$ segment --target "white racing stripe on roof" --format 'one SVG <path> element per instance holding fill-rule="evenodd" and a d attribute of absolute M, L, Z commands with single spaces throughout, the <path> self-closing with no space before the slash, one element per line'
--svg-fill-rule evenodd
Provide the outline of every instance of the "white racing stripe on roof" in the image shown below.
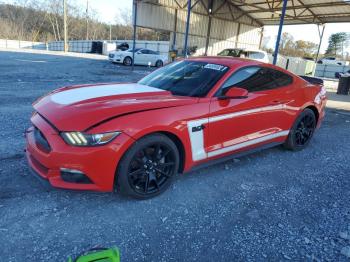
<path fill-rule="evenodd" d="M 90 99 L 109 96 L 129 94 L 145 93 L 150 92 L 160 92 L 165 90 L 143 85 L 132 83 L 134 84 L 125 84 L 103 85 L 99 85 L 86 87 L 76 88 L 64 91 L 59 92 L 51 95 L 51 100 L 56 103 L 64 105 L 68 105 Z"/>

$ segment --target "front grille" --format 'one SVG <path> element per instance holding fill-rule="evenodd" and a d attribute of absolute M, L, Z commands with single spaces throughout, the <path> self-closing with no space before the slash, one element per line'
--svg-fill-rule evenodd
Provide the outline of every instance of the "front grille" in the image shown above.
<path fill-rule="evenodd" d="M 34 127 L 34 137 L 36 145 L 39 149 L 46 153 L 49 153 L 51 150 L 51 148 L 47 140 L 41 131 L 36 127 Z"/>

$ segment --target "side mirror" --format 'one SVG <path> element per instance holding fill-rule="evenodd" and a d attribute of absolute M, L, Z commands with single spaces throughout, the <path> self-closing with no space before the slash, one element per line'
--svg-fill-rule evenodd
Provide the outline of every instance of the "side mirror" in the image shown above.
<path fill-rule="evenodd" d="M 248 96 L 248 91 L 246 89 L 235 87 L 230 87 L 232 88 L 228 88 L 228 89 L 224 94 L 224 95 L 219 98 L 223 99 L 240 99 L 247 98 Z"/>

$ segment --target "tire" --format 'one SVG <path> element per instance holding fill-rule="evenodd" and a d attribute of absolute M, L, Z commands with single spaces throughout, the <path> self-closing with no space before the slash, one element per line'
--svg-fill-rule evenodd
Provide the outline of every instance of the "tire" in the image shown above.
<path fill-rule="evenodd" d="M 132 58 L 128 56 L 124 58 L 123 63 L 125 66 L 131 66 L 132 64 Z"/>
<path fill-rule="evenodd" d="M 311 109 L 306 108 L 297 118 L 293 125 L 293 126 L 284 145 L 284 147 L 290 150 L 297 151 L 304 149 L 310 142 L 314 133 L 316 126 L 316 117 L 314 113 Z"/>
<path fill-rule="evenodd" d="M 148 199 L 156 196 L 162 193 L 171 185 L 173 177 L 177 174 L 179 167 L 179 153 L 175 144 L 171 139 L 164 135 L 155 133 L 139 139 L 129 148 L 120 161 L 117 170 L 117 175 L 116 183 L 117 191 L 124 195 L 139 199 Z"/>
<path fill-rule="evenodd" d="M 161 60 L 157 60 L 155 66 L 158 67 L 158 68 L 163 66 L 163 62 Z"/>

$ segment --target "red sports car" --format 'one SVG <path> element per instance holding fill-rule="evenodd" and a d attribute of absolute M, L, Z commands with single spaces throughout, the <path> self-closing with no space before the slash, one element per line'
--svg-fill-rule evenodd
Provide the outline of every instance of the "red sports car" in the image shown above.
<path fill-rule="evenodd" d="M 278 67 L 251 60 L 223 57 L 199 57 L 177 61 L 151 73 L 136 83 L 124 83 L 72 86 L 60 88 L 34 102 L 35 111 L 31 119 L 33 126 L 26 131 L 26 155 L 32 170 L 55 187 L 68 189 L 106 191 L 117 190 L 132 197 L 144 199 L 155 196 L 168 188 L 175 174 L 185 172 L 213 160 L 223 159 L 283 143 L 287 149 L 299 150 L 308 145 L 315 129 L 319 127 L 325 114 L 326 97 L 322 82 L 312 78 L 302 78 Z"/>

